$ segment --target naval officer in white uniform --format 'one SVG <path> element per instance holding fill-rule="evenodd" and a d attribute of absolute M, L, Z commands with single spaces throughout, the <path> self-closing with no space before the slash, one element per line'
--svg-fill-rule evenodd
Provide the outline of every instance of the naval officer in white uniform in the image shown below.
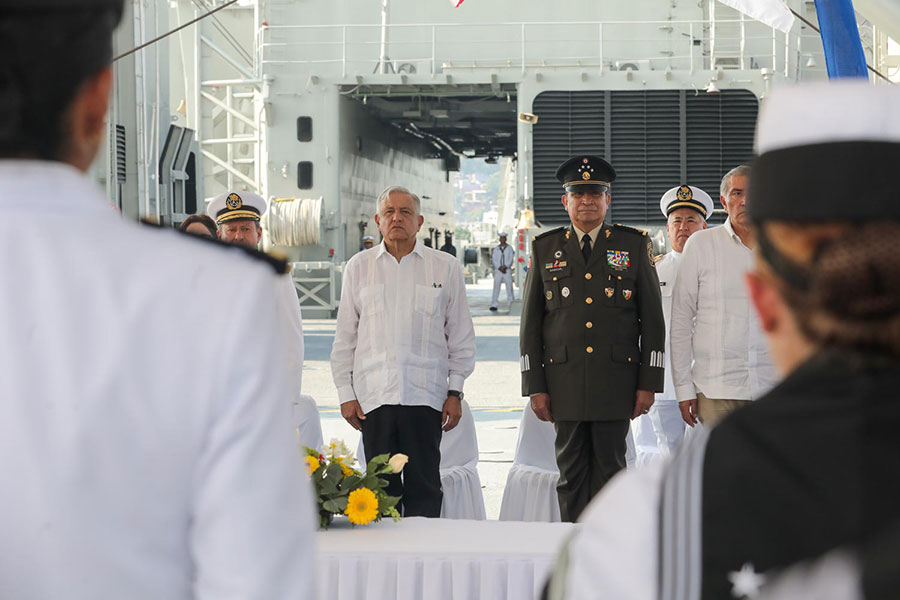
<path fill-rule="evenodd" d="M 515 259 L 515 252 L 511 246 L 507 244 L 507 238 L 508 236 L 506 232 L 499 232 L 499 245 L 493 248 L 491 257 L 494 281 L 492 297 L 490 308 L 491 311 L 498 311 L 500 289 L 502 284 L 505 284 L 507 294 L 508 308 L 511 307 L 514 298 L 514 294 L 512 286 L 512 272 Z"/>
<path fill-rule="evenodd" d="M 217 221 L 219 239 L 224 242 L 249 248 L 256 249 L 262 237 L 261 218 L 266 212 L 268 205 L 262 197 L 250 191 L 229 190 L 213 198 L 208 204 L 207 214 Z M 299 401 L 302 389 L 302 375 L 304 356 L 304 344 L 301 311 L 295 287 L 290 273 L 279 274 L 276 284 L 277 315 L 281 324 L 285 342 L 283 355 L 290 375 L 291 399 L 294 403 Z M 317 447 L 321 445 L 321 440 L 311 441 L 306 445 Z"/>
<path fill-rule="evenodd" d="M 683 249 L 688 239 L 693 233 L 707 228 L 707 220 L 713 210 L 713 201 L 705 191 L 695 186 L 681 185 L 670 189 L 661 197 L 660 208 L 667 221 L 666 231 L 672 248 L 670 252 L 656 258 L 656 269 L 660 284 L 663 310 L 667 331 L 671 321 L 672 295 Z M 658 395 L 649 413 L 632 421 L 632 432 L 636 449 L 636 464 L 641 465 L 658 456 L 667 456 L 676 450 L 684 438 L 685 425 L 676 399 L 670 363 L 670 336 L 666 336 L 665 346 L 666 367 L 664 392 Z"/>
<path fill-rule="evenodd" d="M 86 173 L 102 145 L 112 81 L 112 33 L 122 14 L 123 0 L 0 0 L 0 185 L 2 200 L 0 271 L 7 283 L 0 292 L 0 563 L 0 597 L 21 600 L 64 598 L 71 600 L 125 599 L 146 600 L 315 598 L 314 512 L 312 495 L 290 431 L 281 427 L 288 414 L 286 375 L 274 340 L 281 335 L 274 314 L 260 308 L 271 304 L 274 273 L 270 265 L 239 252 L 169 230 L 147 227 L 121 219 Z"/>

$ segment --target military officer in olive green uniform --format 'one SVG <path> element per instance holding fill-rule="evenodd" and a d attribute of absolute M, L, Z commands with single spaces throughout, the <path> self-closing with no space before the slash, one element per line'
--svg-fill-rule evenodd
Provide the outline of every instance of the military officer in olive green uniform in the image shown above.
<path fill-rule="evenodd" d="M 557 461 L 560 472 L 558 492 L 562 520 L 574 522 L 589 501 L 615 473 L 625 467 L 626 437 L 631 419 L 648 412 L 656 392 L 663 392 L 665 328 L 658 280 L 651 253 L 651 243 L 645 232 L 619 225 L 609 226 L 604 221 L 610 202 L 610 185 L 616 174 L 610 163 L 596 156 L 578 156 L 563 163 L 555 173 L 566 191 L 561 200 L 573 225 L 547 232 L 533 239 L 532 262 L 525 286 L 520 334 L 523 395 L 529 396 L 537 417 L 555 423 Z"/>

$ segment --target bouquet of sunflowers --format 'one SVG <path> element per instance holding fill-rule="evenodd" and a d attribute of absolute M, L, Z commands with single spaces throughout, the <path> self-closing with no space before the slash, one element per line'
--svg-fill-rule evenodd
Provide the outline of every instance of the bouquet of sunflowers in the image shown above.
<path fill-rule="evenodd" d="M 306 464 L 315 488 L 318 503 L 320 528 L 326 529 L 335 515 L 345 514 L 353 525 L 366 525 L 383 517 L 391 517 L 396 521 L 401 517 L 395 506 L 401 498 L 387 495 L 384 489 L 388 482 L 379 475 L 400 473 L 409 457 L 399 453 L 390 458 L 388 454 L 378 455 L 369 460 L 364 473 L 353 467 L 357 460 L 343 441 L 334 439 L 320 451 L 304 446 Z"/>

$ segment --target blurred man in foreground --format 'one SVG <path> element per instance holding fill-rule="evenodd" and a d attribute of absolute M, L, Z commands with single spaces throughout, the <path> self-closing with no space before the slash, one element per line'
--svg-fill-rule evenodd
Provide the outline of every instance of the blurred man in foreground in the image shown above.
<path fill-rule="evenodd" d="M 314 598 L 315 583 L 312 497 L 289 428 L 286 377 L 273 340 L 280 335 L 273 313 L 258 309 L 271 301 L 274 274 L 271 266 L 177 233 L 121 221 L 86 174 L 102 142 L 112 82 L 111 35 L 122 14 L 122 0 L 0 0 L 0 178 L 4 207 L 0 272 L 17 282 L 0 292 L 0 380 L 0 594 L 5 598 L 94 600 L 103 598 L 162 599 Z"/>

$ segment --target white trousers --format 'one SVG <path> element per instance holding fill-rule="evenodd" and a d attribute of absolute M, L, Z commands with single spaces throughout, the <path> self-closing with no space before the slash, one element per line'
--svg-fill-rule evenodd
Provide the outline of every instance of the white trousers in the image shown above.
<path fill-rule="evenodd" d="M 508 301 L 508 305 L 511 306 L 514 298 L 514 294 L 512 284 L 512 269 L 510 266 L 505 274 L 500 272 L 498 269 L 495 269 L 493 274 L 494 278 L 494 282 L 493 293 L 491 303 L 491 307 L 497 308 L 498 306 L 501 283 L 506 283 L 506 288 Z"/>

